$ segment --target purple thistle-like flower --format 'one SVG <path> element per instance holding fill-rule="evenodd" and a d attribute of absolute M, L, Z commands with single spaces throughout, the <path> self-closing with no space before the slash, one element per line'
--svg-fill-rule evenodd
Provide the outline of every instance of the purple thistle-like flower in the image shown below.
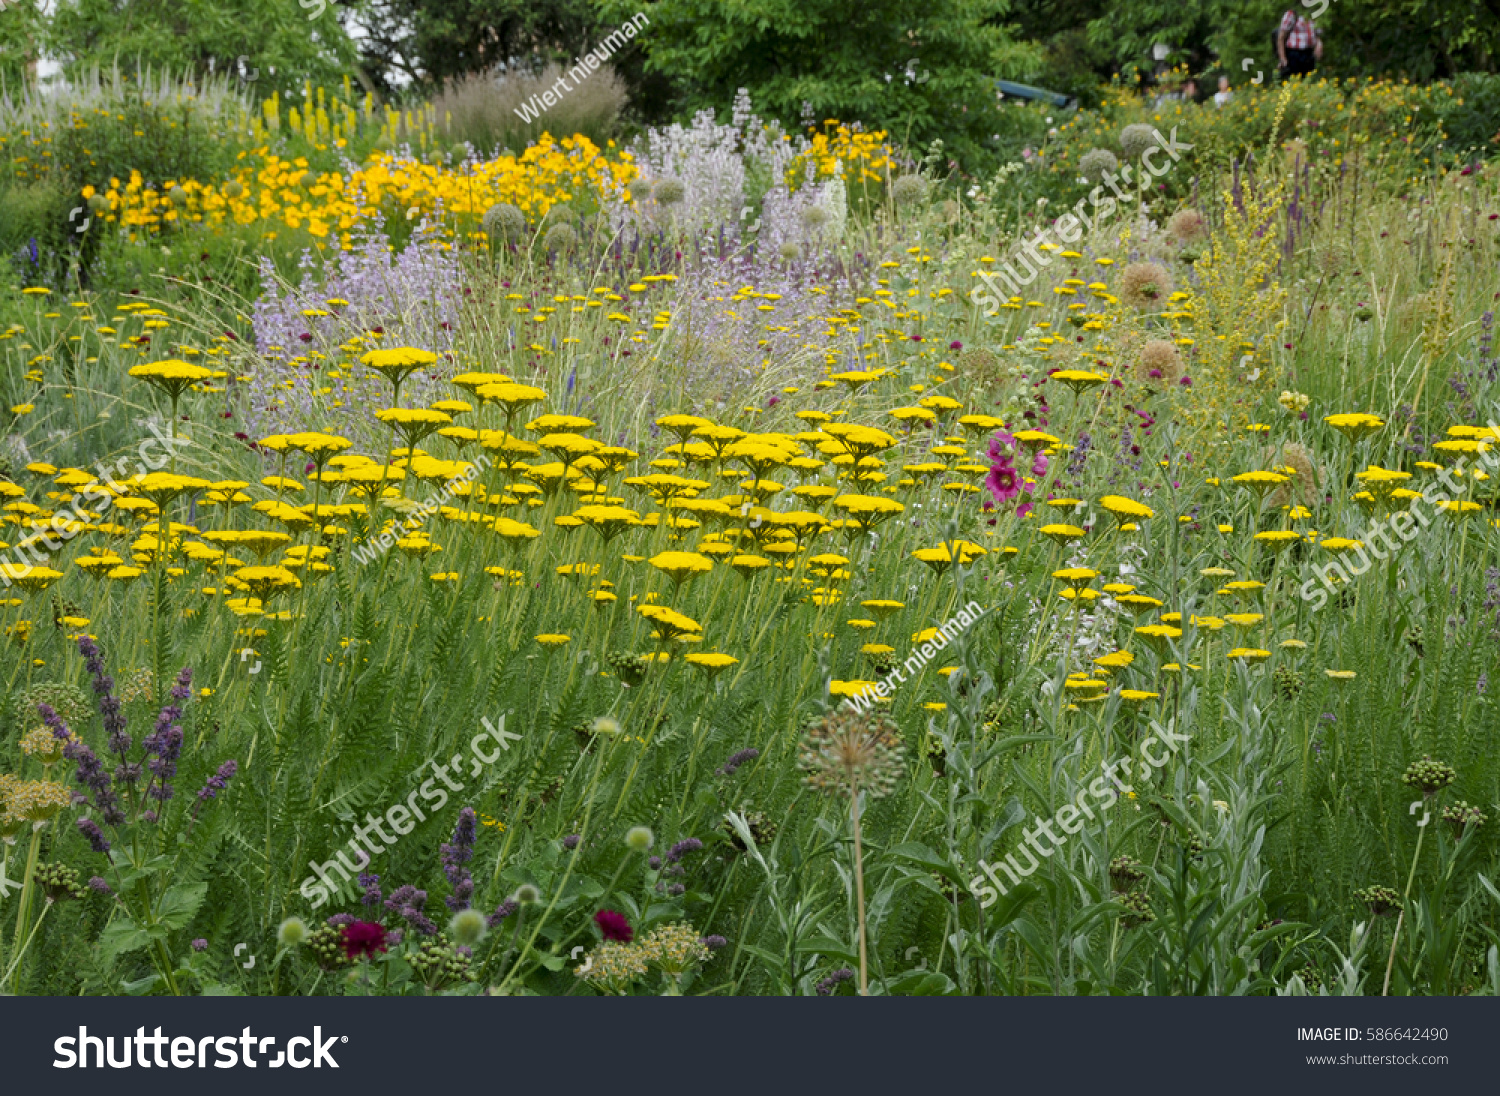
<path fill-rule="evenodd" d="M 854 976 L 854 971 L 850 968 L 842 968 L 835 971 L 828 977 L 817 984 L 816 993 L 821 996 L 827 996 L 832 995 L 839 984 L 851 980 Z"/>
<path fill-rule="evenodd" d="M 89 842 L 91 847 L 96 853 L 107 854 L 110 849 L 110 844 L 103 834 L 97 823 L 88 818 L 79 818 L 76 824 L 78 829 Z"/>
<path fill-rule="evenodd" d="M 700 942 L 711 951 L 715 951 L 727 946 L 728 940 L 721 935 L 714 934 L 706 936 L 700 938 Z"/>
<path fill-rule="evenodd" d="M 648 868 L 651 870 L 658 870 L 662 864 L 661 858 L 657 856 L 651 856 L 648 860 Z"/>
<path fill-rule="evenodd" d="M 355 923 L 357 919 L 352 914 L 346 913 L 338 913 L 328 917 L 326 923 L 333 927 L 342 927 L 342 926 Z"/>
<path fill-rule="evenodd" d="M 186 700 L 191 694 L 191 669 L 185 667 L 180 672 L 170 693 L 173 700 L 161 709 L 152 732 L 142 744 L 147 755 L 156 755 L 147 765 L 154 777 L 148 787 L 148 795 L 163 802 L 173 797 L 173 790 L 169 782 L 176 774 L 176 764 L 181 752 L 183 733 L 178 721 L 182 714 L 182 708 L 176 701 Z"/>
<path fill-rule="evenodd" d="M 109 895 L 114 893 L 106 880 L 99 876 L 93 876 L 88 881 L 87 886 L 92 890 L 100 894 Z"/>
<path fill-rule="evenodd" d="M 85 664 L 92 677 L 92 687 L 97 697 L 110 752 L 124 756 L 132 744 L 132 739 L 126 731 L 126 720 L 121 702 L 113 695 L 114 683 L 113 678 L 107 674 L 102 651 L 89 636 L 83 635 L 78 638 L 78 647 L 85 660 Z"/>
<path fill-rule="evenodd" d="M 237 761 L 231 759 L 222 764 L 214 776 L 210 777 L 204 787 L 198 794 L 199 803 L 215 798 L 218 792 L 224 790 L 228 782 L 237 772 Z"/>
<path fill-rule="evenodd" d="M 203 938 L 198 938 L 191 941 L 190 945 L 193 951 L 197 952 L 201 952 L 206 950 L 208 946 L 208 941 Z"/>
<path fill-rule="evenodd" d="M 52 732 L 54 737 L 65 742 L 72 738 L 72 733 L 60 716 L 55 710 L 45 703 L 39 703 L 37 706 L 38 712 L 44 723 Z"/>
<path fill-rule="evenodd" d="M 571 834 L 565 836 L 562 840 L 563 848 L 570 851 L 576 848 L 580 838 L 578 834 Z"/>
<path fill-rule="evenodd" d="M 744 764 L 759 757 L 760 751 L 755 748 L 745 748 L 732 755 L 718 771 L 721 775 L 732 776 Z"/>
<path fill-rule="evenodd" d="M 116 783 L 124 785 L 130 785 L 136 783 L 139 779 L 143 768 L 140 763 L 122 762 L 115 767 L 113 777 Z"/>
<path fill-rule="evenodd" d="M 469 908 L 474 885 L 469 870 L 464 866 L 473 856 L 473 846 L 477 831 L 476 815 L 472 808 L 466 807 L 461 810 L 451 843 L 441 845 L 440 850 L 444 874 L 453 888 L 453 894 L 445 899 L 445 904 L 454 912 Z"/>
<path fill-rule="evenodd" d="M 371 906 L 379 904 L 382 899 L 382 892 L 379 885 L 380 879 L 379 875 L 368 873 L 361 873 L 358 877 L 358 884 L 365 889 L 361 899 L 362 905 Z"/>
<path fill-rule="evenodd" d="M 507 918 L 516 912 L 519 908 L 519 904 L 511 899 L 507 899 L 498 906 L 493 914 L 487 918 L 487 924 L 489 928 L 497 928 Z"/>
<path fill-rule="evenodd" d="M 408 884 L 397 889 L 385 901 L 385 906 L 396 912 L 405 920 L 424 935 L 435 935 L 438 931 L 437 926 L 427 918 L 423 912 L 427 898 L 427 892 Z"/>
<path fill-rule="evenodd" d="M 38 710 L 56 738 L 64 742 L 63 756 L 77 763 L 74 780 L 93 793 L 92 804 L 98 808 L 105 823 L 111 825 L 119 825 L 124 822 L 125 816 L 111 787 L 111 777 L 92 750 L 72 734 L 54 710 L 42 703 Z"/>
<path fill-rule="evenodd" d="M 689 852 L 701 849 L 704 845 L 700 839 L 690 837 L 674 844 L 668 851 L 665 858 L 668 863 L 676 864 Z"/>

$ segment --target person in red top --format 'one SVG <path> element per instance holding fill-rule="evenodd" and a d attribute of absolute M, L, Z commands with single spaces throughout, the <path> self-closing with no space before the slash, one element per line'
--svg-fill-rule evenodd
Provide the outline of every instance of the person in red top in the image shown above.
<path fill-rule="evenodd" d="M 1276 35 L 1276 43 L 1281 76 L 1285 78 L 1295 75 L 1307 75 L 1313 72 L 1316 61 L 1321 60 L 1323 48 L 1320 36 L 1313 22 L 1291 10 L 1286 10 Z"/>

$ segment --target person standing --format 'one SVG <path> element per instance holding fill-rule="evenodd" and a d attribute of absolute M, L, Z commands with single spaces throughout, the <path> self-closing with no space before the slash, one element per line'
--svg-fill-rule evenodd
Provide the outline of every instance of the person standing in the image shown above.
<path fill-rule="evenodd" d="M 1218 89 L 1212 98 L 1217 108 L 1221 108 L 1227 104 L 1232 97 L 1232 92 L 1230 87 L 1229 78 L 1225 75 L 1220 75 L 1218 79 Z"/>
<path fill-rule="evenodd" d="M 1312 73 L 1317 61 L 1321 60 L 1323 49 L 1320 34 L 1311 20 L 1289 9 L 1285 13 L 1276 33 L 1276 43 L 1281 77 L 1286 78 L 1298 75 L 1306 76 Z"/>

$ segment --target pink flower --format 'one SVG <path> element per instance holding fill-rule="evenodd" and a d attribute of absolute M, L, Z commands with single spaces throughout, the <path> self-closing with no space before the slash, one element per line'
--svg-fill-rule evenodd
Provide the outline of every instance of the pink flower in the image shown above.
<path fill-rule="evenodd" d="M 624 915 L 612 910 L 600 910 L 595 915 L 594 919 L 601 933 L 605 940 L 629 943 L 633 937 L 633 930 Z"/>
<path fill-rule="evenodd" d="M 355 921 L 343 926 L 342 934 L 344 945 L 348 958 L 372 957 L 378 952 L 386 951 L 387 931 L 378 923 Z"/>

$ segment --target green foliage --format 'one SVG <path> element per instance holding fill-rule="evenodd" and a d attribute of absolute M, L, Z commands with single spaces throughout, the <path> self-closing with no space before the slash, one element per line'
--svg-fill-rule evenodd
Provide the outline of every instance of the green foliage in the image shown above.
<path fill-rule="evenodd" d="M 1317 74 L 1337 76 L 1406 76 L 1419 81 L 1452 77 L 1463 71 L 1489 69 L 1500 50 L 1500 21 L 1481 6 L 1461 0 L 1342 0 L 1329 4 L 1299 4 L 1284 0 L 1149 0 L 1139 3 L 1098 5 L 1097 17 L 1089 23 L 1089 38 L 1095 47 L 1109 52 L 1127 77 L 1152 70 L 1152 45 L 1163 42 L 1173 48 L 1167 63 L 1185 63 L 1193 74 L 1226 73 L 1237 84 L 1261 70 L 1269 80 L 1278 62 L 1270 40 L 1286 9 L 1312 17 L 1323 34 L 1325 48 Z M 1253 61 L 1247 73 L 1240 65 L 1244 57 Z"/>
<path fill-rule="evenodd" d="M 572 64 L 580 53 L 595 44 L 598 15 L 591 0 L 447 0 L 439 5 L 418 0 L 368 0 L 360 8 L 360 46 L 366 66 L 382 88 L 390 91 L 398 80 L 415 81 L 430 87 L 443 86 L 447 81 L 527 58 Z"/>
<path fill-rule="evenodd" d="M 46 41 L 53 53 L 69 58 L 68 74 L 121 62 L 200 75 L 223 74 L 265 95 L 278 88 L 285 95 L 299 90 L 304 81 L 332 85 L 354 58 L 354 48 L 340 21 L 337 6 L 302 5 L 268 0 L 59 0 L 49 22 Z"/>
<path fill-rule="evenodd" d="M 759 110 L 793 126 L 808 108 L 813 122 L 835 118 L 885 130 L 908 148 L 923 148 L 941 138 L 947 155 L 973 171 L 992 162 L 998 109 L 993 88 L 997 57 L 1009 44 L 1000 22 L 1006 10 L 1005 0 L 885 0 L 853 7 L 839 0 L 753 0 L 727 5 L 700 0 L 669 0 L 649 6 L 649 22 L 638 39 L 645 73 L 671 81 L 673 113 L 683 114 L 728 103 L 740 88 L 747 88 Z M 630 0 L 610 0 L 602 6 L 608 17 L 623 22 L 639 11 Z"/>

